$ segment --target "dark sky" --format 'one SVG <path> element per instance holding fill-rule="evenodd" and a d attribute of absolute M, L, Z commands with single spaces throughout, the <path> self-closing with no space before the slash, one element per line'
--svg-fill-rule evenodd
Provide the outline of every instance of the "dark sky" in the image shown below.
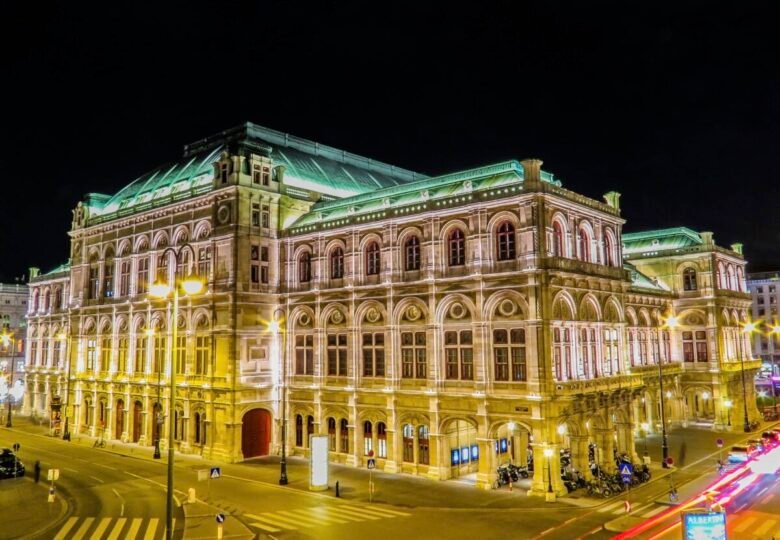
<path fill-rule="evenodd" d="M 303 2 L 180 2 L 85 7 L 74 1 L 51 4 L 26 2 L 4 8 L 0 32 L 4 102 L 0 119 L 3 209 L 0 213 L 0 279 L 11 280 L 33 264 L 47 270 L 66 259 L 70 211 L 86 191 L 113 193 L 153 166 L 179 157 L 184 144 L 247 120 L 415 170 L 436 174 L 510 158 L 539 157 L 569 188 L 596 198 L 612 188 L 621 192 L 627 231 L 681 225 L 714 232 L 718 244 L 743 241 L 753 271 L 780 266 L 777 159 L 780 111 L 778 34 L 769 2 L 716 3 L 708 2 L 517 2 L 417 2 L 317 2 L 306 8 Z"/>

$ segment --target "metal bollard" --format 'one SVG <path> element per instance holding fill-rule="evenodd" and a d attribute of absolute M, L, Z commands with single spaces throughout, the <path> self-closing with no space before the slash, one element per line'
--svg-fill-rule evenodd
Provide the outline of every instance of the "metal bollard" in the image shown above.
<path fill-rule="evenodd" d="M 188 491 L 188 498 L 187 502 L 190 504 L 194 504 L 196 501 L 196 490 L 193 488 L 189 488 Z"/>
<path fill-rule="evenodd" d="M 335 495 L 337 498 L 340 497 L 339 482 L 340 481 L 336 481 L 335 488 Z"/>

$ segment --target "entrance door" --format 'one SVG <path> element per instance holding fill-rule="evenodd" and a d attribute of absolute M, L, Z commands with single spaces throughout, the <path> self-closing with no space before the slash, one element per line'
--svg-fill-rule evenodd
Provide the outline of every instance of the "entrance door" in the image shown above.
<path fill-rule="evenodd" d="M 133 442 L 136 443 L 140 440 L 142 428 L 142 405 L 140 401 L 136 401 L 134 405 L 133 416 Z"/>
<path fill-rule="evenodd" d="M 124 428 L 124 403 L 121 399 L 116 402 L 116 428 L 115 439 L 121 439 Z"/>
<path fill-rule="evenodd" d="M 264 456 L 269 454 L 269 446 L 271 435 L 271 416 L 269 412 L 263 409 L 255 409 L 246 413 L 243 418 L 242 431 L 242 450 L 244 459 L 260 456 Z"/>

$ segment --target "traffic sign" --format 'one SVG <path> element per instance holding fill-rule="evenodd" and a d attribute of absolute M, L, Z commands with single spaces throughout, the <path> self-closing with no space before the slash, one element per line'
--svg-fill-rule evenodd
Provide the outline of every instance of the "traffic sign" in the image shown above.
<path fill-rule="evenodd" d="M 718 448 L 722 448 L 724 444 L 724 443 L 723 439 L 719 438 L 716 440 L 716 444 Z"/>
<path fill-rule="evenodd" d="M 47 479 L 50 481 L 54 481 L 58 480 L 59 476 L 59 469 L 49 469 L 47 475 L 48 475 Z"/>
<path fill-rule="evenodd" d="M 225 519 L 225 515 L 222 513 L 218 513 L 217 515 L 216 513 L 215 519 L 218 524 L 224 523 Z"/>
<path fill-rule="evenodd" d="M 666 459 L 666 463 L 668 466 L 672 466 L 674 462 L 673 458 L 671 457 L 667 457 Z"/>
<path fill-rule="evenodd" d="M 624 484 L 630 484 L 633 474 L 633 465 L 629 463 L 623 463 L 620 468 L 620 474 L 622 478 Z"/>
<path fill-rule="evenodd" d="M 210 470 L 210 479 L 218 479 L 221 475 L 221 471 L 220 467 L 212 467 Z"/>
<path fill-rule="evenodd" d="M 367 460 L 367 468 L 369 469 L 373 469 L 377 466 L 376 465 L 375 459 L 371 458 Z"/>

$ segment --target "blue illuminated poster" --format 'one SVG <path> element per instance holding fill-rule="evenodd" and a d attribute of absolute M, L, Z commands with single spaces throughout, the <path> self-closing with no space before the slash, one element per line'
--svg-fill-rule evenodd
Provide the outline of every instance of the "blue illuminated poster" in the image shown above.
<path fill-rule="evenodd" d="M 500 440 L 500 445 L 501 453 L 506 453 L 507 451 L 507 440 L 508 439 L 504 438 Z"/>
<path fill-rule="evenodd" d="M 464 447 L 462 448 L 461 449 L 461 463 L 468 463 L 470 460 L 469 451 L 469 447 Z"/>
<path fill-rule="evenodd" d="M 478 461 L 479 455 L 479 449 L 477 444 L 471 446 L 471 460 L 474 461 Z"/>
<path fill-rule="evenodd" d="M 683 515 L 684 535 L 684 540 L 726 540 L 726 522 L 725 513 L 721 512 L 690 512 Z"/>
<path fill-rule="evenodd" d="M 497 439 L 494 443 L 495 447 L 495 451 L 497 455 L 499 452 L 499 442 Z"/>
<path fill-rule="evenodd" d="M 451 451 L 451 463 L 454 467 L 454 465 L 458 465 L 460 462 L 460 453 L 459 449 L 455 449 Z"/>

